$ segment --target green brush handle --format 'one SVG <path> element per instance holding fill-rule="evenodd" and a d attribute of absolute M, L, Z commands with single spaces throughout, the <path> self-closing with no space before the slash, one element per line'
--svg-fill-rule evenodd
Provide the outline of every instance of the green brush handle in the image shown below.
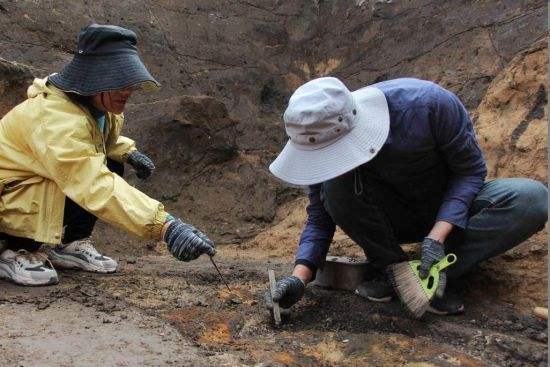
<path fill-rule="evenodd" d="M 431 300 L 435 295 L 435 293 L 439 284 L 440 272 L 456 262 L 457 258 L 456 254 L 448 254 L 437 263 L 432 266 L 429 271 L 429 275 L 425 279 L 421 279 L 419 274 L 420 260 L 415 260 L 408 262 L 411 268 L 421 285 L 427 297 Z"/>
<path fill-rule="evenodd" d="M 427 282 L 426 283 L 422 282 L 422 283 L 425 288 L 425 290 L 429 290 L 429 298 L 432 299 L 435 295 L 435 293 L 439 285 L 440 273 L 442 271 L 448 267 L 456 262 L 457 258 L 456 254 L 448 254 L 439 261 L 439 262 L 433 265 L 430 269 L 428 278 L 426 278 Z M 430 283 L 429 278 L 433 278 L 433 283 L 431 284 L 431 288 L 428 287 Z"/>
<path fill-rule="evenodd" d="M 434 265 L 433 265 L 431 269 L 435 269 L 438 273 L 456 262 L 457 258 L 455 254 L 447 254 L 447 255 Z"/>

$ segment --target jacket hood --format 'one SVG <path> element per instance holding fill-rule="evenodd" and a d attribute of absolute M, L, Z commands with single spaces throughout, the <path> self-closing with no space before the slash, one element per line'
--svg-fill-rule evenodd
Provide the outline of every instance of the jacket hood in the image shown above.
<path fill-rule="evenodd" d="M 68 97 L 61 90 L 57 88 L 52 84 L 50 82 L 47 86 L 48 77 L 44 78 L 35 78 L 32 85 L 28 87 L 27 94 L 28 98 L 33 98 L 41 94 L 53 94 L 63 98 L 68 99 Z"/>

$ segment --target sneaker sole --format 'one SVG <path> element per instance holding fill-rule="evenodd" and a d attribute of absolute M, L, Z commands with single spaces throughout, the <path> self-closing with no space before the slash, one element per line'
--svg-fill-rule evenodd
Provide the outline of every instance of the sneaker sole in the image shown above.
<path fill-rule="evenodd" d="M 379 303 L 386 303 L 390 302 L 393 298 L 393 296 L 389 296 L 378 298 L 377 298 L 370 296 L 365 296 L 361 295 L 359 291 L 356 288 L 355 293 L 356 294 L 363 298 L 368 300 L 371 301 Z"/>
<path fill-rule="evenodd" d="M 436 315 L 443 316 L 449 316 L 462 314 L 465 312 L 465 308 L 463 304 L 458 310 L 454 312 L 440 311 L 430 306 L 427 307 L 429 308 L 425 311 Z"/>
<path fill-rule="evenodd" d="M 371 301 L 381 303 L 385 303 L 392 302 L 390 301 L 394 298 L 392 296 L 380 298 L 376 298 L 368 296 L 366 298 Z"/>
<path fill-rule="evenodd" d="M 29 278 L 22 277 L 15 273 L 11 272 L 11 269 L 9 270 L 2 266 L 0 266 L 0 278 L 6 279 L 6 280 L 10 281 L 15 284 L 25 286 L 46 286 L 58 284 L 59 280 L 57 276 L 52 277 L 46 281 Z"/>
<path fill-rule="evenodd" d="M 71 256 L 66 256 L 51 250 L 49 258 L 53 265 L 56 267 L 67 269 L 77 269 L 95 273 L 107 274 L 116 273 L 117 267 L 113 269 L 107 269 L 84 261 Z"/>

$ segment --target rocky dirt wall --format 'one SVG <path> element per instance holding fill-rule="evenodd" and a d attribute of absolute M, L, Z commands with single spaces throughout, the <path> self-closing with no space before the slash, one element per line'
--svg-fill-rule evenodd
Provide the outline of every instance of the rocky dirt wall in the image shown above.
<path fill-rule="evenodd" d="M 476 127 L 479 139 L 488 162 L 489 176 L 494 177 L 506 177 L 515 176 L 528 177 L 547 182 L 548 174 L 547 154 L 548 118 L 547 109 L 548 51 L 546 41 L 535 44 L 532 48 L 517 55 L 495 79 L 489 87 L 487 92 L 480 105 L 475 112 L 477 119 Z"/>
<path fill-rule="evenodd" d="M 533 154 L 540 158 L 545 154 L 542 123 L 523 122 L 519 115 L 507 115 L 487 92 L 494 95 L 512 76 L 513 64 L 519 70 L 525 62 L 532 64 L 534 56 L 521 56 L 546 34 L 546 3 L 541 0 L 503 1 L 393 1 L 371 0 L 339 1 L 283 1 L 279 0 L 239 1 L 204 0 L 200 1 L 45 1 L 1 1 L 0 8 L 0 57 L 6 60 L 0 63 L 0 111 L 4 112 L 22 98 L 29 75 L 42 76 L 57 71 L 71 59 L 77 31 L 91 21 L 120 24 L 137 31 L 144 61 L 164 87 L 155 95 L 136 95 L 128 109 L 126 134 L 136 139 L 139 147 L 152 156 L 159 167 L 150 181 L 140 182 L 131 173 L 127 177 L 131 182 L 164 202 L 169 209 L 201 227 L 219 241 L 228 243 L 243 242 L 274 222 L 277 206 L 300 193 L 284 186 L 269 175 L 266 167 L 284 144 L 285 136 L 280 117 L 287 99 L 295 87 L 313 77 L 331 75 L 340 77 L 353 89 L 387 78 L 410 76 L 435 80 L 458 94 L 475 117 L 479 115 L 481 133 L 490 135 L 483 145 L 494 174 L 501 176 L 518 174 L 541 178 L 543 168 L 526 169 L 522 162 Z M 179 113 L 185 121 L 164 112 L 180 100 L 192 101 L 187 96 L 207 95 L 216 107 L 228 111 L 213 124 L 207 125 L 213 111 L 196 111 L 205 105 L 194 103 L 181 105 Z M 542 74 L 524 86 L 530 91 L 516 102 L 529 109 L 541 93 Z M 206 139 L 218 123 L 232 125 L 214 133 L 216 142 L 211 144 Z M 543 122 L 546 113 L 538 108 L 530 118 Z M 133 240 L 108 231 L 105 235 L 127 243 Z M 534 136 L 538 149 L 526 148 L 528 136 Z M 495 118 L 509 130 L 491 129 Z M 505 165 L 509 156 L 517 156 L 517 163 Z M 514 149 L 508 136 L 515 131 Z"/>

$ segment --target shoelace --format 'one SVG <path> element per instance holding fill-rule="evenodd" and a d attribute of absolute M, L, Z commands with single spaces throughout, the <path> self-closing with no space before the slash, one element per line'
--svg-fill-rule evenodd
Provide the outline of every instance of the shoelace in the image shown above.
<path fill-rule="evenodd" d="M 82 240 L 75 246 L 75 249 L 81 251 L 81 252 L 85 252 L 91 255 L 92 256 L 98 256 L 100 253 L 96 250 L 91 241 L 91 238 L 86 238 Z"/>
<path fill-rule="evenodd" d="M 53 270 L 53 266 L 49 259 L 47 254 L 41 251 L 39 251 L 32 253 L 20 248 L 16 253 L 14 260 L 23 266 L 28 266 L 34 264 L 40 264 L 44 265 L 46 261 Z M 20 262 L 17 260 L 23 260 Z"/>

